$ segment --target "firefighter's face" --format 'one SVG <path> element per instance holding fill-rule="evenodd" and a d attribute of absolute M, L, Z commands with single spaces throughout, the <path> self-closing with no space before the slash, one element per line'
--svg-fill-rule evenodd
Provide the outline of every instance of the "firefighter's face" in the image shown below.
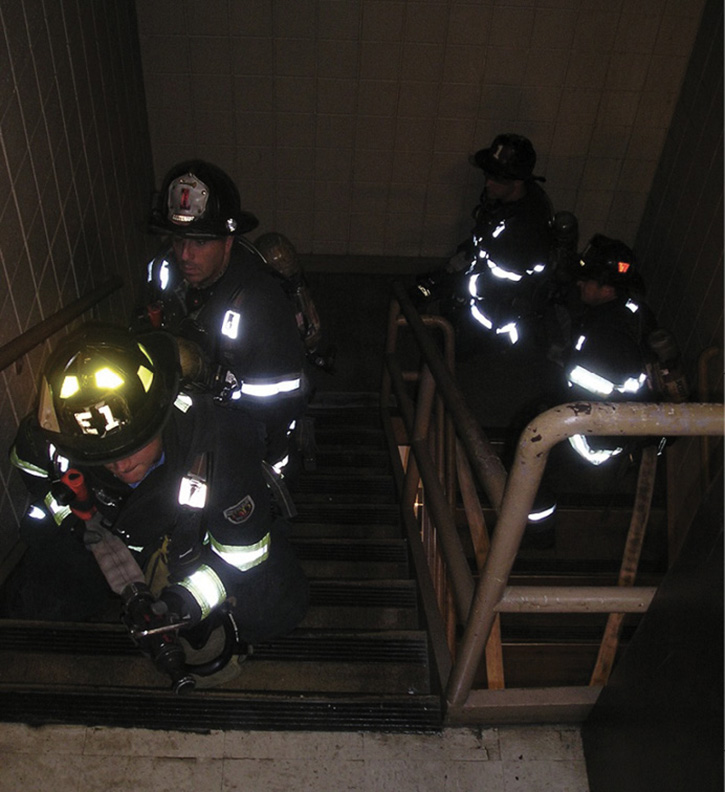
<path fill-rule="evenodd" d="M 603 304 L 615 299 L 616 295 L 616 291 L 611 285 L 605 284 L 600 284 L 596 279 L 579 279 L 577 283 L 579 290 L 581 300 L 585 305 L 592 306 Z"/>
<path fill-rule="evenodd" d="M 222 275 L 226 268 L 230 258 L 233 241 L 233 236 L 211 239 L 196 239 L 174 236 L 171 241 L 176 261 L 185 280 L 192 286 L 200 288 L 210 285 Z"/>
<path fill-rule="evenodd" d="M 484 171 L 485 183 L 485 192 L 487 200 L 497 200 L 506 203 L 517 200 L 525 194 L 524 182 L 520 180 L 507 179 Z"/>
<path fill-rule="evenodd" d="M 128 457 L 104 465 L 116 478 L 129 485 L 140 483 L 145 477 L 153 466 L 160 460 L 163 450 L 163 446 L 160 434 L 144 447 Z"/>

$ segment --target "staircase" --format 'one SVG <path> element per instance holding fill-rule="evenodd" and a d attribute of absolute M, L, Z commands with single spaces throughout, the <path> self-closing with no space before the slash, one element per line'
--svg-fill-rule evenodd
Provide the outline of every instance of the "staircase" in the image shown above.
<path fill-rule="evenodd" d="M 292 540 L 311 583 L 311 606 L 303 623 L 288 637 L 256 647 L 237 678 L 223 685 L 182 696 L 170 692 L 168 680 L 134 647 L 121 624 L 67 624 L 0 621 L 0 719 L 37 724 L 57 722 L 182 730 L 433 731 L 440 729 L 444 718 L 417 592 L 401 527 L 388 449 L 378 416 L 377 397 L 370 394 L 320 394 L 310 409 L 317 449 L 314 465 L 303 471 L 294 495 L 298 513 L 292 524 Z M 615 584 L 631 508 L 629 493 L 599 501 L 573 490 L 560 500 L 556 547 L 548 550 L 521 550 L 513 568 L 512 585 Z M 607 616 L 599 614 L 504 614 L 500 622 L 507 688 L 588 684 Z M 651 516 L 640 566 L 640 583 L 656 586 L 665 570 L 666 522 L 660 495 Z M 624 647 L 640 617 L 628 616 L 621 639 Z M 487 525 L 495 529 L 495 516 L 481 492 Z M 456 513 L 462 538 L 468 534 L 463 511 Z M 485 687 L 485 669 L 478 673 L 475 687 Z"/>
<path fill-rule="evenodd" d="M 391 470 L 374 396 L 365 394 L 321 395 L 311 407 L 317 450 L 314 468 L 303 472 L 294 496 L 299 515 L 293 520 L 292 539 L 311 583 L 311 606 L 303 623 L 290 636 L 255 648 L 254 653 L 243 665 L 241 675 L 222 686 L 179 696 L 168 690 L 168 681 L 135 648 L 121 625 L 0 622 L 0 719 L 37 724 L 54 722 L 198 731 L 206 729 L 340 731 L 436 731 L 442 726 L 441 697 L 431 686 L 428 639 L 421 627 L 415 582 L 411 576 L 406 543 L 402 538 Z"/>

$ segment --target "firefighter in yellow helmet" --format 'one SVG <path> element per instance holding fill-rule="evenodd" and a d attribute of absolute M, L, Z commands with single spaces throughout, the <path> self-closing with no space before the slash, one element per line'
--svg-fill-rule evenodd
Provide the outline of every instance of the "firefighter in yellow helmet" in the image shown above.
<path fill-rule="evenodd" d="M 94 620 L 121 606 L 132 634 L 138 638 L 138 616 L 161 619 L 155 645 L 140 639 L 140 646 L 165 663 L 178 637 L 187 653 L 201 648 L 212 631 L 222 626 L 236 641 L 221 666 L 246 653 L 244 647 L 291 631 L 305 614 L 308 598 L 308 583 L 286 538 L 288 525 L 274 513 L 263 473 L 263 430 L 251 417 L 217 404 L 209 395 L 180 392 L 178 355 L 173 337 L 161 331 L 135 336 L 121 328 L 88 324 L 66 338 L 51 355 L 43 371 L 37 409 L 20 424 L 10 459 L 21 472 L 34 501 L 22 522 L 22 536 L 29 548 L 7 591 L 3 605 L 5 615 L 16 618 Z M 183 656 L 175 684 L 187 678 Z"/>

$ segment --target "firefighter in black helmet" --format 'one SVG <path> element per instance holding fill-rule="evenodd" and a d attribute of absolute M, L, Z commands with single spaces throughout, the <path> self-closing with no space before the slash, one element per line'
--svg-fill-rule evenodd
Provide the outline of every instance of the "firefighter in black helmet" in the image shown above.
<path fill-rule="evenodd" d="M 528 416 L 523 416 L 513 436 L 532 418 L 555 404 L 597 402 L 666 401 L 672 399 L 660 385 L 656 348 L 651 343 L 665 331 L 659 328 L 653 313 L 644 300 L 645 289 L 633 250 L 622 241 L 595 233 L 580 255 L 574 279 L 578 288 L 580 305 L 572 319 L 567 349 L 559 361 L 559 384 L 547 403 L 535 406 Z M 527 536 L 532 543 L 547 547 L 554 539 L 554 493 L 562 494 L 575 482 L 580 492 L 612 494 L 634 475 L 639 454 L 644 445 L 654 443 L 662 446 L 666 442 L 663 438 L 641 437 L 575 435 L 551 450 L 538 500 L 545 508 L 540 509 L 540 522 L 533 514 L 527 527 Z"/>
<path fill-rule="evenodd" d="M 654 356 L 647 340 L 656 328 L 656 319 L 644 300 L 644 285 L 638 270 L 635 254 L 628 246 L 619 240 L 596 233 L 581 254 L 578 271 L 575 276 L 584 312 L 574 325 L 568 354 L 564 362 L 566 385 L 561 401 L 645 401 L 654 399 L 648 368 Z M 576 436 L 569 439 L 570 443 L 579 456 L 591 465 L 598 466 L 621 454 L 625 446 L 621 438 L 596 438 Z"/>
<path fill-rule="evenodd" d="M 480 202 L 473 211 L 474 226 L 471 236 L 459 245 L 458 250 L 444 269 L 419 279 L 417 292 L 425 298 L 441 296 L 441 312 L 459 326 L 459 330 L 472 329 L 474 337 L 491 338 L 504 348 L 518 344 L 522 337 L 522 323 L 534 314 L 549 271 L 549 260 L 553 239 L 551 227 L 552 211 L 548 197 L 538 183 L 542 179 L 533 175 L 537 155 L 530 141 L 522 135 L 507 133 L 496 136 L 489 147 L 478 151 L 470 158 L 471 164 L 483 171 L 485 183 Z"/>
<path fill-rule="evenodd" d="M 174 337 L 157 331 L 134 336 L 126 330 L 104 325 L 86 325 L 66 338 L 54 351 L 43 370 L 37 409 L 20 424 L 10 460 L 20 470 L 34 502 L 22 522 L 23 537 L 30 548 L 10 586 L 3 609 L 12 617 L 79 621 L 104 617 L 113 606 L 112 591 L 125 602 L 142 589 L 163 606 L 175 633 L 195 649 L 229 612 L 241 641 L 251 644 L 288 632 L 301 620 L 307 604 L 307 582 L 286 538 L 288 526 L 274 514 L 262 468 L 263 445 L 261 428 L 250 416 L 221 407 L 209 395 L 179 392 L 179 364 Z M 108 586 L 99 585 L 99 567 Z M 83 482 L 83 497 L 75 483 Z"/>
<path fill-rule="evenodd" d="M 175 165 L 166 175 L 151 214 L 150 230 L 169 237 L 169 242 L 148 267 L 148 295 L 142 315 L 153 326 L 165 329 L 202 349 L 205 366 L 190 377 L 194 385 L 208 388 L 220 401 L 248 410 L 263 422 L 267 430 L 267 462 L 283 468 L 288 452 L 291 428 L 304 412 L 309 393 L 304 371 L 305 351 L 298 333 L 293 306 L 278 274 L 269 267 L 254 246 L 243 235 L 259 225 L 255 216 L 242 210 L 238 190 L 229 176 L 213 164 L 197 159 Z"/>

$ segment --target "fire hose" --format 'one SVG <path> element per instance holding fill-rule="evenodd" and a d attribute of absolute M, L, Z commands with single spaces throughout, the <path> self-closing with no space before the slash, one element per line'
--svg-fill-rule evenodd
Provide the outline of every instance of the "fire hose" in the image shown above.
<path fill-rule="evenodd" d="M 152 660 L 157 669 L 170 677 L 173 691 L 180 694 L 190 692 L 196 685 L 195 676 L 210 676 L 225 667 L 231 659 L 239 642 L 236 625 L 230 611 L 224 606 L 221 613 L 225 644 L 214 659 L 198 664 L 187 663 L 185 652 L 178 635 L 179 630 L 189 626 L 188 622 L 170 613 L 167 604 L 153 595 L 146 583 L 144 573 L 128 547 L 120 538 L 111 532 L 93 503 L 82 473 L 75 469 L 68 469 L 54 489 L 54 495 L 60 504 L 69 506 L 72 512 L 85 523 L 83 542 L 93 554 L 112 591 L 121 597 L 123 604 L 122 620 L 131 638 L 141 651 Z"/>

